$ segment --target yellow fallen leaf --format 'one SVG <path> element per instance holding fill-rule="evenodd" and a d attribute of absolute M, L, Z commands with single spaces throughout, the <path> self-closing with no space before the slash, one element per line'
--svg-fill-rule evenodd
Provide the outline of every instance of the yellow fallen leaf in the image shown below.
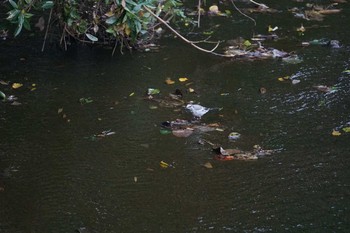
<path fill-rule="evenodd" d="M 136 93 L 133 92 L 129 94 L 130 97 L 134 95 Z"/>
<path fill-rule="evenodd" d="M 302 32 L 302 33 L 306 31 L 305 27 L 304 27 L 302 23 L 301 25 L 298 29 L 297 27 L 297 32 Z"/>
<path fill-rule="evenodd" d="M 283 76 L 285 77 L 280 77 L 279 76 L 278 81 L 284 81 L 289 79 L 291 77 L 289 76 Z"/>
<path fill-rule="evenodd" d="M 175 83 L 175 81 L 174 81 L 169 78 L 168 77 L 165 81 L 166 84 L 170 85 Z"/>
<path fill-rule="evenodd" d="M 13 83 L 12 86 L 13 89 L 15 89 L 19 88 L 23 86 L 23 84 L 19 83 Z"/>
<path fill-rule="evenodd" d="M 191 93 L 193 93 L 195 90 L 191 88 L 190 88 L 187 90 Z"/>
<path fill-rule="evenodd" d="M 164 168 L 168 168 L 169 166 L 169 164 L 163 161 L 161 161 L 160 164 L 161 167 Z"/>
<path fill-rule="evenodd" d="M 188 78 L 184 77 L 182 77 L 178 79 L 180 80 L 178 81 L 183 82 L 188 81 Z"/>
<path fill-rule="evenodd" d="M 217 5 L 213 5 L 209 7 L 209 10 L 210 12 L 215 14 L 219 13 L 219 9 Z"/>
<path fill-rule="evenodd" d="M 333 130 L 332 135 L 335 136 L 340 136 L 341 134 L 339 131 L 335 130 Z"/>

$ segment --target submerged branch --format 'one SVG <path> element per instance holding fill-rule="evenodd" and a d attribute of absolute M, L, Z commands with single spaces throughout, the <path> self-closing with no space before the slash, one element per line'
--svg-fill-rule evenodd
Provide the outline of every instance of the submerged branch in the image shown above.
<path fill-rule="evenodd" d="M 254 19 L 247 15 L 242 12 L 235 4 L 233 0 L 230 0 L 235 9 L 241 14 L 246 17 L 253 21 L 255 26 L 256 26 L 256 21 Z"/>
<path fill-rule="evenodd" d="M 226 57 L 233 57 L 232 55 L 228 55 L 214 52 L 215 49 L 219 46 L 220 42 L 221 41 L 216 42 L 216 46 L 211 50 L 207 50 L 195 44 L 199 42 L 194 42 L 189 40 L 183 36 L 169 25 L 168 23 L 158 16 L 146 6 L 143 6 L 146 11 L 147 11 L 154 17 L 163 24 L 175 34 L 181 39 L 192 46 L 199 50 L 203 52 L 209 53 L 217 56 Z"/>
<path fill-rule="evenodd" d="M 265 8 L 269 8 L 267 5 L 253 1 L 254 0 L 250 0 L 250 2 L 261 7 Z"/>

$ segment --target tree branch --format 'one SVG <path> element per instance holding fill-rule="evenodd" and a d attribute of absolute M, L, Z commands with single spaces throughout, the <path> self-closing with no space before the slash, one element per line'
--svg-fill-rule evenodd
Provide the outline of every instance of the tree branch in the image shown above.
<path fill-rule="evenodd" d="M 253 1 L 254 0 L 250 0 L 250 2 L 261 7 L 265 8 L 269 8 L 267 5 Z"/>
<path fill-rule="evenodd" d="M 235 9 L 241 14 L 246 17 L 253 21 L 255 26 L 256 26 L 256 21 L 254 19 L 247 15 L 242 12 L 235 4 L 233 0 L 230 0 Z"/>
<path fill-rule="evenodd" d="M 191 41 L 186 38 L 183 36 L 169 25 L 168 23 L 158 16 L 146 6 L 143 6 L 146 11 L 147 11 L 154 17 L 163 24 L 169 29 L 176 35 L 181 39 L 192 46 L 199 50 L 203 52 L 209 53 L 217 56 L 226 57 L 234 57 L 234 56 L 227 54 L 222 54 L 214 52 L 215 49 L 219 46 L 220 42 L 220 41 L 216 43 L 216 45 L 212 50 L 208 50 L 201 47 L 195 44 L 196 42 Z"/>
<path fill-rule="evenodd" d="M 41 52 L 42 51 L 43 53 L 45 46 L 47 37 L 49 28 L 50 26 L 51 19 L 52 15 L 53 9 L 52 7 L 49 15 L 49 19 L 47 25 L 45 34 L 43 43 L 42 48 Z"/>

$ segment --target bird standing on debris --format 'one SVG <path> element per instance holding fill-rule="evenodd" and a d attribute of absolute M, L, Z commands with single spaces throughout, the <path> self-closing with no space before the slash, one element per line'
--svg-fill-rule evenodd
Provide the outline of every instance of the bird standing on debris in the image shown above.
<path fill-rule="evenodd" d="M 211 110 L 213 109 L 209 108 L 196 104 L 187 104 L 186 109 L 190 110 L 190 111 L 193 115 L 194 116 L 200 119 L 201 119 L 202 116 Z"/>

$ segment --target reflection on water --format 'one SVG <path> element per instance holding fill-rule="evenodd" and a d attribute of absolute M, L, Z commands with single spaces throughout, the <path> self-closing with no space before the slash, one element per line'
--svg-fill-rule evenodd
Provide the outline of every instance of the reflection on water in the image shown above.
<path fill-rule="evenodd" d="M 49 47 L 44 55 L 24 45 L 16 51 L 14 41 L 2 42 L 1 54 L 7 54 L 6 59 L 1 56 L 0 79 L 23 83 L 23 87 L 16 90 L 1 84 L 0 91 L 17 96 L 22 105 L 14 106 L 7 103 L 0 103 L 0 168 L 1 232 L 73 232 L 80 227 L 85 227 L 92 232 L 269 232 L 308 232 L 313 231 L 346 232 L 350 229 L 347 221 L 349 208 L 348 132 L 336 137 L 331 135 L 333 129 L 340 130 L 350 124 L 350 76 L 342 71 L 350 68 L 349 50 L 350 42 L 344 33 L 339 35 L 344 46 L 337 51 L 326 48 L 310 48 L 297 50 L 304 62 L 296 65 L 285 64 L 277 60 L 269 60 L 250 62 L 230 61 L 202 54 L 178 42 L 168 41 L 160 53 L 135 53 L 111 58 L 108 51 L 99 49 L 77 48 L 65 53 Z M 151 103 L 142 99 L 147 88 L 160 88 L 162 96 L 179 88 L 186 90 L 189 86 L 176 80 L 180 77 L 187 77 L 197 95 L 184 92 L 186 101 L 192 100 L 211 107 L 224 107 L 219 113 L 210 112 L 202 118 L 205 123 L 221 123 L 225 128 L 224 132 L 194 134 L 187 138 L 177 138 L 171 135 L 160 135 L 158 126 L 165 120 L 188 119 L 192 116 L 181 108 L 150 108 Z M 209 147 L 198 144 L 199 139 L 205 139 L 221 144 L 227 148 L 251 149 L 253 145 L 259 144 L 266 148 L 283 150 L 279 153 L 254 161 L 215 161 Z M 117 133 L 94 141 L 90 136 L 109 129 Z M 290 81 L 280 82 L 277 78 L 289 75 L 299 79 L 300 83 L 293 85 Z M 241 138 L 235 142 L 227 141 L 227 135 L 233 131 L 241 133 Z M 326 93 L 316 90 L 315 85 L 334 86 L 334 91 Z M 159 161 L 174 162 L 175 168 L 160 169 Z M 163 84 L 167 76 L 177 81 L 174 85 Z M 93 103 L 81 104 L 79 98 L 91 98 Z M 208 161 L 214 166 L 212 170 L 200 166 Z M 268 92 L 260 94 L 258 90 L 264 86 Z M 37 88 L 31 92 L 34 83 Z"/>

